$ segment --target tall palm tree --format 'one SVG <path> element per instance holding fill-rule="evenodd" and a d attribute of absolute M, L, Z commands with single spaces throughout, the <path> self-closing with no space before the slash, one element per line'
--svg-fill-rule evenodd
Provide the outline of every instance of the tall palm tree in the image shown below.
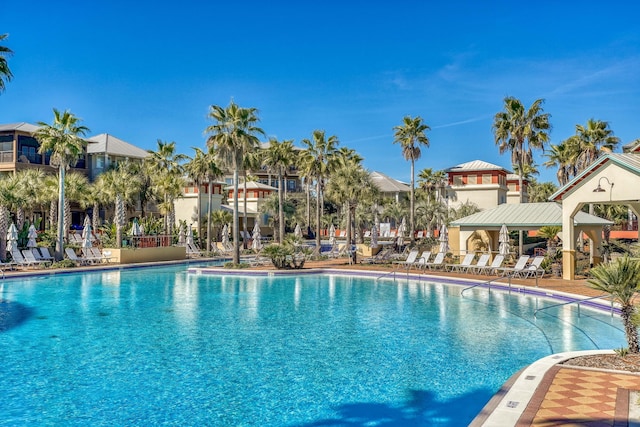
<path fill-rule="evenodd" d="M 585 169 L 599 157 L 602 153 L 610 153 L 617 147 L 620 142 L 619 138 L 615 136 L 609 126 L 608 122 L 599 120 L 589 119 L 585 126 L 580 125 L 576 125 L 576 138 L 579 144 L 578 167 L 578 173 Z"/>
<path fill-rule="evenodd" d="M 285 231 L 284 212 L 284 183 L 283 179 L 288 168 L 294 164 L 294 148 L 292 139 L 279 142 L 276 138 L 270 138 L 269 142 L 269 146 L 262 154 L 262 163 L 269 172 L 277 175 L 278 185 L 278 219 L 279 229 L 278 242 L 283 244 Z"/>
<path fill-rule="evenodd" d="M 161 205 L 164 206 L 165 218 L 165 234 L 171 234 L 176 221 L 171 221 L 171 216 L 174 211 L 172 208 L 175 190 L 173 186 L 176 183 L 174 177 L 181 176 L 184 170 L 182 163 L 189 158 L 185 154 L 176 154 L 176 143 L 157 140 L 157 150 L 148 150 L 149 156 L 144 159 L 150 170 L 152 187 L 157 195 Z"/>
<path fill-rule="evenodd" d="M 24 215 L 32 224 L 34 220 L 34 212 L 37 210 L 43 210 L 43 206 L 48 202 L 48 190 L 44 184 L 47 174 L 41 168 L 19 170 L 15 176 L 19 183 L 20 193 L 26 202 L 21 208 L 24 210 Z"/>
<path fill-rule="evenodd" d="M 621 317 L 625 330 L 629 350 L 632 354 L 640 352 L 640 347 L 638 341 L 638 330 L 632 319 L 636 309 L 634 305 L 634 300 L 638 291 L 638 283 L 640 283 L 640 261 L 630 258 L 626 254 L 625 256 L 609 263 L 599 265 L 591 269 L 590 273 L 592 277 L 588 282 L 592 288 L 608 293 L 621 305 Z"/>
<path fill-rule="evenodd" d="M 41 154 L 50 153 L 50 165 L 58 167 L 58 195 L 58 225 L 55 255 L 56 260 L 61 260 L 63 256 L 63 250 L 65 231 L 64 227 L 65 183 L 65 173 L 68 167 L 74 166 L 80 157 L 84 155 L 87 143 L 82 137 L 89 131 L 87 127 L 80 125 L 80 120 L 68 110 L 62 113 L 53 108 L 54 118 L 52 125 L 42 122 L 37 123 L 40 127 L 35 134 L 35 138 L 39 141 L 40 145 L 38 152 Z"/>
<path fill-rule="evenodd" d="M 550 196 L 554 194 L 558 189 L 556 185 L 551 182 L 538 182 L 534 180 L 530 182 L 528 190 L 529 197 L 529 201 L 533 203 L 538 202 L 545 202 L 549 200 Z"/>
<path fill-rule="evenodd" d="M 65 188 L 64 217 L 65 237 L 66 240 L 68 237 L 68 232 L 72 224 L 71 201 L 77 202 L 83 204 L 87 193 L 89 192 L 89 183 L 87 177 L 83 174 L 76 172 L 71 172 L 65 176 Z"/>
<path fill-rule="evenodd" d="M 198 198 L 197 203 L 198 219 L 198 235 L 203 236 L 202 230 L 201 199 L 200 189 L 202 184 L 206 181 L 207 185 L 207 212 L 206 216 L 207 220 L 207 237 L 206 250 L 211 250 L 211 236 L 212 232 L 211 225 L 211 217 L 213 180 L 222 176 L 222 170 L 218 168 L 215 158 L 215 153 L 212 148 L 204 151 L 196 147 L 192 147 L 195 151 L 195 155 L 189 162 L 185 164 L 185 170 L 194 181 L 198 187 Z"/>
<path fill-rule="evenodd" d="M 256 125 L 259 121 L 256 108 L 240 108 L 232 100 L 227 108 L 214 105 L 210 106 L 209 118 L 213 120 L 214 124 L 206 128 L 205 132 L 211 134 L 207 141 L 207 145 L 215 149 L 217 159 L 224 165 L 233 171 L 233 184 L 234 188 L 233 197 L 234 210 L 233 215 L 233 233 L 234 247 L 233 262 L 239 264 L 240 259 L 239 234 L 238 180 L 240 171 L 244 165 L 245 153 L 254 151 L 259 144 L 257 134 L 264 134 L 263 130 Z"/>
<path fill-rule="evenodd" d="M 8 65 L 7 57 L 12 55 L 13 51 L 6 46 L 0 45 L 0 92 L 3 92 L 5 89 L 5 83 L 12 79 L 13 75 Z M 0 43 L 4 41 L 8 36 L 8 34 L 0 34 Z"/>
<path fill-rule="evenodd" d="M 499 112 L 495 115 L 492 127 L 496 143 L 499 147 L 500 155 L 510 151 L 512 159 L 512 164 L 516 166 L 519 172 L 520 203 L 523 203 L 523 173 L 526 165 L 533 165 L 533 149 L 544 150 L 545 144 L 548 140 L 551 127 L 549 121 L 550 115 L 544 112 L 542 105 L 545 101 L 541 99 L 536 100 L 529 109 L 525 108 L 521 101 L 513 97 L 505 97 L 504 102 L 504 111 Z"/>
<path fill-rule="evenodd" d="M 569 182 L 569 180 L 575 176 L 577 172 L 577 158 L 580 154 L 579 143 L 576 137 L 574 136 L 563 141 L 557 145 L 551 145 L 549 151 L 544 154 L 548 160 L 542 164 L 548 168 L 551 167 L 556 167 L 557 169 L 556 175 L 559 185 L 563 186 Z"/>
<path fill-rule="evenodd" d="M 414 118 L 406 115 L 403 119 L 403 124 L 394 127 L 394 143 L 400 144 L 403 156 L 406 160 L 411 162 L 411 177 L 410 200 L 410 235 L 411 243 L 415 242 L 415 180 L 415 161 L 421 157 L 421 150 L 420 146 L 429 147 L 430 142 L 426 134 L 430 127 L 423 122 L 422 118 L 418 116 Z"/>
<path fill-rule="evenodd" d="M 127 204 L 132 202 L 138 191 L 135 181 L 136 177 L 130 173 L 130 169 L 127 163 L 123 163 L 117 167 L 109 170 L 99 176 L 97 182 L 102 189 L 105 199 L 113 204 L 114 208 L 114 223 L 116 226 L 116 248 L 121 248 L 123 233 L 123 228 L 127 220 L 126 216 Z"/>
<path fill-rule="evenodd" d="M 303 153 L 301 161 L 304 175 L 316 181 L 316 196 L 317 200 L 316 213 L 316 251 L 320 250 L 321 240 L 320 242 L 321 215 L 323 207 L 323 202 L 322 195 L 325 181 L 336 167 L 337 163 L 337 148 L 339 141 L 336 136 L 331 136 L 327 138 L 324 130 L 315 130 L 312 135 L 312 139 L 303 139 L 302 144 L 307 148 Z"/>

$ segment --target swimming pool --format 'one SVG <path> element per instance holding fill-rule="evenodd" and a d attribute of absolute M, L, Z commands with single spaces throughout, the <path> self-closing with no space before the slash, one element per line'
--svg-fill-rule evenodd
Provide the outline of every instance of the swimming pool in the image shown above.
<path fill-rule="evenodd" d="M 510 375 L 538 358 L 560 351 L 621 347 L 626 341 L 618 318 L 583 308 L 579 318 L 575 306 L 546 310 L 533 319 L 533 309 L 551 304 L 541 299 L 477 289 L 460 296 L 461 287 L 425 282 L 317 275 L 282 277 L 224 277 L 188 274 L 184 266 L 61 275 L 0 283 L 0 393 L 3 410 L 0 425 L 53 424 L 82 425 L 137 425 L 304 426 L 327 425 L 467 425 Z"/>

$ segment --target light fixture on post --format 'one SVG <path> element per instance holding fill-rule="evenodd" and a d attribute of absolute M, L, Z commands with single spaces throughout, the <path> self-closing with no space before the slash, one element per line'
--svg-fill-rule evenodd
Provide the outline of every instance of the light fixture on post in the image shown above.
<path fill-rule="evenodd" d="M 592 191 L 595 192 L 599 193 L 603 192 L 607 192 L 606 191 L 601 185 L 601 181 L 604 179 L 610 186 L 610 190 L 613 188 L 614 184 L 613 182 L 610 182 L 608 178 L 603 176 L 599 179 L 597 187 Z"/>

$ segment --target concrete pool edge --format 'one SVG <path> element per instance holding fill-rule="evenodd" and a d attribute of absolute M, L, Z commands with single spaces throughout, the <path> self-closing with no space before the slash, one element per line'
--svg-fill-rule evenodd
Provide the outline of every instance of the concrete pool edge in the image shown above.
<path fill-rule="evenodd" d="M 501 427 L 516 426 L 529 404 L 538 388 L 543 382 L 548 371 L 558 364 L 570 359 L 581 356 L 604 354 L 614 354 L 614 350 L 585 350 L 581 351 L 565 352 L 550 355 L 538 360 L 524 368 L 512 376 L 491 399 L 471 423 L 470 427 Z"/>

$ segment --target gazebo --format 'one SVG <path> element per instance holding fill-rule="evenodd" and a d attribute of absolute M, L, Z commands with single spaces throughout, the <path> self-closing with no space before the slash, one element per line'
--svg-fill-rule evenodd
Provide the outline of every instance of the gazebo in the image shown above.
<path fill-rule="evenodd" d="M 620 204 L 627 205 L 637 216 L 640 212 L 640 140 L 624 146 L 625 153 L 610 153 L 599 158 L 577 176 L 551 196 L 551 200 L 562 202 L 563 270 L 563 279 L 571 279 L 575 278 L 576 242 L 580 230 L 575 225 L 582 208 L 587 204 L 593 203 L 602 204 Z M 594 265 L 601 261 L 601 255 L 599 251 L 600 234 L 594 235 L 586 234 L 594 241 L 592 257 Z"/>

